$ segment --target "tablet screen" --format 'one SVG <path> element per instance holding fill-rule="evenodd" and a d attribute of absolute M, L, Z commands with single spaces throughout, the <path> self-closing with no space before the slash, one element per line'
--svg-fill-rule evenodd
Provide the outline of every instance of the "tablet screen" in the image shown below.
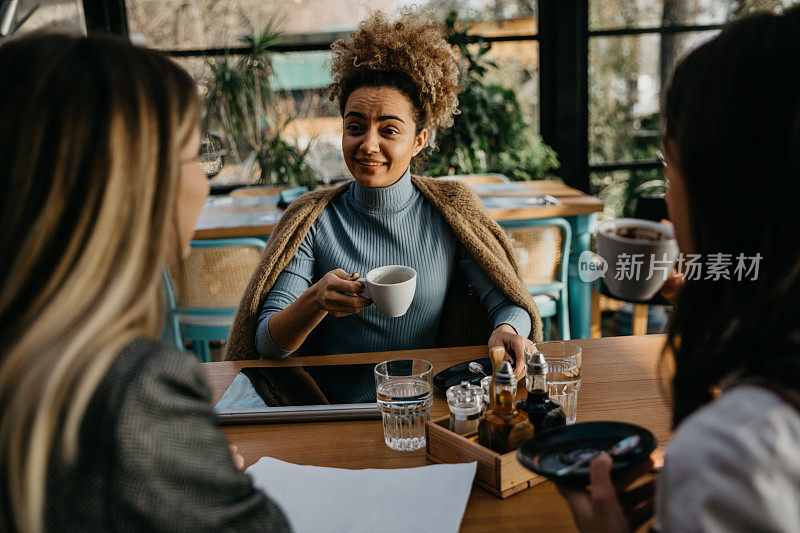
<path fill-rule="evenodd" d="M 237 375 L 215 406 L 217 411 L 294 406 L 360 404 L 376 402 L 376 398 L 373 369 L 375 364 L 326 365 L 307 367 L 244 367 Z"/>

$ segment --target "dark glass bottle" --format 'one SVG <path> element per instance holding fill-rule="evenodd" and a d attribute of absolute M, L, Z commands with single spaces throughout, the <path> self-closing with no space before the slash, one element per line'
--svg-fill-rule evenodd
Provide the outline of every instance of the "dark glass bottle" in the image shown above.
<path fill-rule="evenodd" d="M 531 353 L 526 352 L 525 356 L 526 362 L 526 377 L 528 392 L 526 399 L 518 402 L 517 407 L 521 412 L 526 412 L 533 427 L 535 435 L 548 429 L 566 425 L 566 416 L 558 403 L 550 399 L 547 390 L 547 381 L 548 365 L 542 353 L 538 352 Z"/>
<path fill-rule="evenodd" d="M 515 450 L 526 440 L 533 436 L 533 428 L 528 420 L 527 413 L 516 411 L 515 404 L 517 381 L 509 361 L 504 361 L 500 368 L 494 376 L 494 402 L 492 410 L 486 412 L 479 422 L 478 433 L 478 443 L 498 453 L 503 454 Z"/>

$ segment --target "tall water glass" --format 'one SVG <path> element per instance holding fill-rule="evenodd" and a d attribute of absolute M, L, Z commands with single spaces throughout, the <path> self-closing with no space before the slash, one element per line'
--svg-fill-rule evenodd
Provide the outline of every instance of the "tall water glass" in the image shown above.
<path fill-rule="evenodd" d="M 578 391 L 581 385 L 581 373 L 582 351 L 580 346 L 570 342 L 556 341 L 536 343 L 538 349 L 544 356 L 548 364 L 548 371 L 547 380 L 549 397 L 560 405 L 565 414 L 568 424 L 575 423 L 577 416 Z"/>
<path fill-rule="evenodd" d="M 382 415 L 385 442 L 390 448 L 401 451 L 412 451 L 425 447 L 425 425 L 429 418 L 432 401 L 432 364 L 422 359 L 396 359 L 377 364 L 374 370 L 378 405 Z"/>

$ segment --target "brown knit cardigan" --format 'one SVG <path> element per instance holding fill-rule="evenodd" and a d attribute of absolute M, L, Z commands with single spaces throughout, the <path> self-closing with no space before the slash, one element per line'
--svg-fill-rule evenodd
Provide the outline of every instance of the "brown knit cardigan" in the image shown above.
<path fill-rule="evenodd" d="M 521 280 L 513 252 L 506 234 L 494 220 L 489 217 L 481 201 L 470 187 L 456 180 L 448 180 L 411 176 L 413 184 L 432 204 L 448 223 L 456 236 L 473 257 L 481 268 L 509 299 L 529 313 L 532 323 L 530 339 L 536 342 L 542 339 L 541 319 L 535 303 Z M 286 210 L 268 241 L 264 254 L 241 300 L 227 344 L 226 360 L 258 359 L 255 340 L 260 307 L 280 274 L 292 259 L 313 223 L 332 200 L 348 189 L 350 181 L 337 187 L 312 191 L 293 202 Z M 456 346 L 485 344 L 491 332 L 487 311 L 470 287 L 465 277 L 457 268 L 446 297 L 435 346 Z M 307 353 L 313 351 L 308 340 L 298 352 Z"/>

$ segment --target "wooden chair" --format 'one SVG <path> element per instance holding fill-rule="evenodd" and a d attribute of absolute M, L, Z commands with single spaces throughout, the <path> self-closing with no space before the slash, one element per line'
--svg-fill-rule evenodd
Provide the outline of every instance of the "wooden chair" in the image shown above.
<path fill-rule="evenodd" d="M 238 238 L 236 239 L 198 240 L 191 243 L 192 251 L 189 257 L 180 264 L 165 271 L 172 325 L 175 332 L 175 341 L 182 350 L 186 339 L 191 341 L 193 349 L 202 362 L 210 361 L 209 340 L 227 340 L 238 305 L 266 246 L 264 241 L 254 238 Z"/>
<path fill-rule="evenodd" d="M 562 218 L 536 219 L 504 221 L 500 223 L 512 241 L 522 280 L 533 297 L 544 323 L 544 332 L 548 335 L 550 319 L 557 315 L 560 333 L 563 340 L 570 340 L 569 317 L 569 306 L 567 288 L 567 276 L 571 243 L 571 228 L 568 222 Z"/>

